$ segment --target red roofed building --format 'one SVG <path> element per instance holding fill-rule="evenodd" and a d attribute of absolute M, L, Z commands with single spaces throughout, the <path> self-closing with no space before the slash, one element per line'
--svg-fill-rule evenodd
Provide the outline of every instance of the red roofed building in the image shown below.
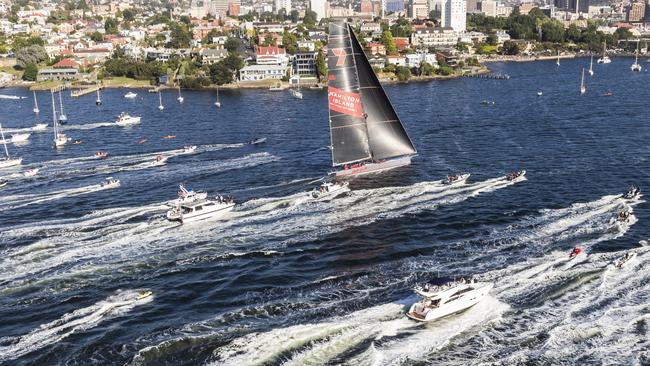
<path fill-rule="evenodd" d="M 408 37 L 394 37 L 394 41 L 395 45 L 399 51 L 402 51 L 410 47 L 410 41 Z"/>
<path fill-rule="evenodd" d="M 58 62 L 53 65 L 53 68 L 58 69 L 65 69 L 78 68 L 79 64 L 72 58 L 64 58 Z"/>
<path fill-rule="evenodd" d="M 375 42 L 367 43 L 367 47 L 372 55 L 380 54 L 381 55 L 386 55 L 386 52 L 385 47 L 383 44 Z"/>
<path fill-rule="evenodd" d="M 256 60 L 257 64 L 264 65 L 275 65 L 288 64 L 288 59 L 285 48 L 280 48 L 276 46 L 269 46 L 267 47 L 263 46 L 259 46 L 256 51 Z"/>

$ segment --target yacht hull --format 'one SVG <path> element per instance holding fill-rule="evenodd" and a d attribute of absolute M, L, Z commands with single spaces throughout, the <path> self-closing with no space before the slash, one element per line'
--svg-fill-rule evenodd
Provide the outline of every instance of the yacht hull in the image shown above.
<path fill-rule="evenodd" d="M 472 307 L 477 304 L 486 297 L 494 285 L 491 283 L 483 283 L 474 290 L 466 292 L 462 297 L 434 309 L 429 309 L 425 312 L 419 311 L 417 309 L 420 303 L 418 302 L 412 305 L 406 315 L 413 320 L 424 322 L 434 321 L 454 314 L 462 312 Z"/>
<path fill-rule="evenodd" d="M 346 179 L 368 174 L 378 173 L 409 165 L 411 164 L 411 156 L 402 157 L 386 160 L 382 162 L 365 163 L 362 166 L 335 171 L 336 177 Z"/>

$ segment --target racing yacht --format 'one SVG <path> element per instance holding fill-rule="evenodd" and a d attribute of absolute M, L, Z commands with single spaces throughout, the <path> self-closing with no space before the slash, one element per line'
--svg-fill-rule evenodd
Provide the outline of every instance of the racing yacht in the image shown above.
<path fill-rule="evenodd" d="M 125 126 L 140 123 L 141 119 L 141 117 L 130 116 L 128 113 L 124 112 L 118 116 L 118 118 L 115 123 L 120 126 Z"/>
<path fill-rule="evenodd" d="M 168 211 L 166 215 L 168 220 L 173 221 L 178 221 L 182 224 L 187 222 L 191 222 L 216 218 L 222 216 L 226 213 L 232 211 L 235 204 L 232 198 L 226 198 L 220 197 L 216 200 L 200 200 L 187 203 L 182 203 L 177 205 Z"/>
<path fill-rule="evenodd" d="M 406 315 L 413 320 L 425 322 L 436 320 L 447 316 L 461 312 L 479 303 L 489 292 L 493 288 L 493 283 L 487 282 L 476 282 L 473 280 L 468 281 L 461 279 L 462 280 L 443 283 L 430 283 L 426 284 L 422 287 L 415 287 L 415 293 L 421 296 L 421 300 L 411 305 L 409 310 Z"/>
<path fill-rule="evenodd" d="M 440 183 L 444 185 L 452 185 L 460 183 L 464 183 L 470 176 L 470 175 L 471 174 L 468 173 L 464 174 L 450 175 L 445 179 L 441 180 Z"/>
<path fill-rule="evenodd" d="M 350 24 L 340 19 L 329 23 L 328 49 L 327 53 L 329 122 L 331 142 L 332 164 L 336 170 L 332 172 L 338 178 L 351 178 L 361 175 L 386 171 L 411 164 L 411 159 L 417 152 L 404 127 L 372 68 Z"/>
<path fill-rule="evenodd" d="M 5 139 L 1 124 L 0 125 L 0 135 L 2 139 L 2 142 L 4 146 L 4 155 L 0 160 L 0 168 L 5 168 L 20 165 L 22 162 L 22 158 L 11 158 L 8 152 L 7 143 Z"/>
<path fill-rule="evenodd" d="M 314 190 L 310 192 L 310 197 L 318 200 L 322 200 L 335 197 L 343 193 L 351 191 L 348 186 L 350 184 L 347 182 L 326 182 L 320 185 L 318 190 Z"/>

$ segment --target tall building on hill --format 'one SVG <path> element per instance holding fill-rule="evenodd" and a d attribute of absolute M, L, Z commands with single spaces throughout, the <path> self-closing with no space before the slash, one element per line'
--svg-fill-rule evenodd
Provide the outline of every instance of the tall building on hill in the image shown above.
<path fill-rule="evenodd" d="M 627 7 L 626 18 L 627 22 L 634 23 L 643 22 L 645 18 L 645 15 L 647 7 L 646 3 L 642 1 L 634 1 Z"/>
<path fill-rule="evenodd" d="M 285 9 L 284 10 L 287 15 L 291 13 L 291 0 L 275 0 L 275 9 L 276 13 L 279 13 L 281 9 Z"/>
<path fill-rule="evenodd" d="M 328 17 L 327 16 L 328 8 L 328 4 L 326 0 L 310 0 L 310 10 L 316 13 L 317 17 L 317 20 Z"/>
<path fill-rule="evenodd" d="M 444 12 L 441 16 L 442 22 L 442 26 L 451 28 L 457 32 L 464 32 L 466 29 L 466 24 L 467 4 L 466 0 L 447 0 L 444 8 Z"/>
<path fill-rule="evenodd" d="M 429 14 L 428 0 L 409 0 L 407 16 L 412 19 L 418 18 L 423 19 L 428 18 Z"/>
<path fill-rule="evenodd" d="M 554 5 L 556 6 L 557 10 L 576 13 L 580 12 L 583 13 L 588 13 L 589 11 L 590 0 L 554 0 Z"/>

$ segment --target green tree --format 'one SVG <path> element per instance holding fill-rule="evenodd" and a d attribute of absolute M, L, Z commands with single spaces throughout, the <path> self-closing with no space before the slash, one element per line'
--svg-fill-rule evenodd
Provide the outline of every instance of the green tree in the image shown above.
<path fill-rule="evenodd" d="M 103 41 L 103 34 L 99 32 L 93 32 L 90 37 L 93 41 L 98 42 Z"/>
<path fill-rule="evenodd" d="M 542 26 L 542 40 L 546 42 L 554 42 L 559 43 L 564 41 L 565 37 L 565 33 L 563 24 L 556 20 L 551 20 L 543 23 Z"/>
<path fill-rule="evenodd" d="M 419 69 L 419 74 L 421 75 L 430 76 L 434 74 L 435 72 L 435 68 L 430 64 L 424 61 L 422 62 L 421 63 Z"/>
<path fill-rule="evenodd" d="M 396 69 L 395 74 L 398 80 L 402 82 L 407 81 L 409 80 L 411 76 L 411 72 L 409 68 L 407 67 L 401 66 L 397 66 Z"/>
<path fill-rule="evenodd" d="M 117 34 L 118 32 L 118 27 L 119 23 L 117 19 L 113 18 L 108 18 L 105 20 L 104 27 L 107 34 Z"/>
<path fill-rule="evenodd" d="M 325 58 L 321 48 L 319 49 L 316 57 L 315 64 L 318 80 L 321 81 L 325 79 L 327 71 L 327 66 Z"/>
<path fill-rule="evenodd" d="M 26 65 L 25 64 L 25 69 L 23 74 L 22 79 L 28 81 L 36 81 L 37 79 L 38 72 L 38 68 L 35 63 L 30 63 Z"/>
<path fill-rule="evenodd" d="M 172 23 L 170 25 L 171 34 L 170 32 L 170 41 L 166 45 L 166 47 L 171 48 L 189 48 L 192 40 L 192 35 L 188 28 L 186 24 Z"/>
<path fill-rule="evenodd" d="M 33 37 L 15 37 L 12 44 L 12 48 L 14 52 L 16 52 L 21 49 L 27 47 L 35 45 L 43 46 L 45 44 L 44 40 L 39 37 L 31 36 Z"/>
<path fill-rule="evenodd" d="M 571 24 L 567 30 L 566 31 L 566 37 L 567 41 L 579 43 L 582 35 L 582 32 L 575 24 Z"/>
<path fill-rule="evenodd" d="M 125 21 L 130 22 L 134 21 L 135 19 L 135 12 L 131 9 L 126 9 L 122 12 L 122 16 Z"/>
<path fill-rule="evenodd" d="M 519 47 L 517 43 L 512 41 L 505 41 L 502 47 L 502 52 L 507 55 L 517 55 L 519 52 Z"/>
<path fill-rule="evenodd" d="M 19 49 L 16 53 L 16 60 L 18 68 L 26 68 L 27 64 L 32 64 L 36 65 L 39 63 L 48 59 L 47 53 L 43 46 L 37 45 L 32 45 Z"/>
<path fill-rule="evenodd" d="M 623 28 L 618 28 L 614 33 L 614 37 L 617 39 L 621 40 L 625 40 L 629 39 L 633 37 L 633 35 L 629 29 Z"/>
<path fill-rule="evenodd" d="M 490 45 L 496 46 L 498 43 L 498 38 L 496 34 L 495 33 L 491 33 L 487 35 L 486 39 L 486 43 Z"/>
<path fill-rule="evenodd" d="M 90 10 L 90 8 L 85 0 L 80 0 L 77 5 L 76 8 L 82 10 L 86 11 Z"/>
<path fill-rule="evenodd" d="M 306 11 L 305 15 L 303 19 L 303 22 L 308 29 L 310 29 L 314 28 L 316 23 L 317 23 L 317 15 L 315 12 L 311 11 Z"/>
<path fill-rule="evenodd" d="M 437 71 L 437 73 L 444 76 L 448 76 L 452 74 L 453 73 L 453 69 L 449 66 L 441 66 Z"/>
<path fill-rule="evenodd" d="M 298 10 L 292 10 L 290 13 L 290 17 L 292 22 L 295 23 L 299 20 L 299 14 Z"/>
<path fill-rule="evenodd" d="M 241 45 L 240 39 L 232 37 L 228 37 L 224 45 L 225 49 L 232 53 L 237 52 L 237 51 Z"/>
<path fill-rule="evenodd" d="M 392 33 L 389 31 L 384 31 L 382 34 L 381 39 L 381 43 L 385 46 L 387 54 L 393 54 L 397 52 L 397 48 L 394 41 Z"/>

